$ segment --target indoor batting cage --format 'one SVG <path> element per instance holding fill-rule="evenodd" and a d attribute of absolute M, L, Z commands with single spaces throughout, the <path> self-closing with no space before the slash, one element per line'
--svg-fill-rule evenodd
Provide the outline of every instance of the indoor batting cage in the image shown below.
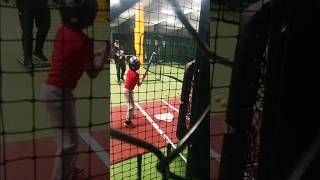
<path fill-rule="evenodd" d="M 111 133 L 110 156 L 110 179 L 116 179 L 209 179 L 209 105 L 209 56 L 208 52 L 209 36 L 209 0 L 180 0 L 176 1 L 156 0 L 127 1 L 123 0 L 110 0 L 111 14 L 111 41 L 112 51 L 110 69 L 110 92 Z"/>
<path fill-rule="evenodd" d="M 109 98 L 107 92 L 109 72 L 107 62 L 103 68 L 108 45 L 109 36 L 107 12 L 109 5 L 106 1 L 78 1 L 76 6 L 68 1 L 59 1 L 43 0 L 39 1 L 9 0 L 1 0 L 0 15 L 0 47 L 1 51 L 0 62 L 0 96 L 1 100 L 0 109 L 0 180 L 15 180 L 19 179 L 38 180 L 81 178 L 86 179 L 107 179 L 109 175 L 108 148 L 109 146 L 107 128 L 109 126 L 108 105 Z M 94 80 L 85 75 L 81 76 L 84 71 L 92 75 L 91 67 L 98 68 L 92 64 L 98 58 L 100 63 L 99 68 L 100 74 Z M 65 10 L 84 13 L 85 17 L 75 16 L 77 20 L 72 23 L 68 21 L 69 16 Z M 71 83 L 69 77 L 76 78 Z M 50 77 L 56 79 L 54 84 Z M 88 62 L 88 67 L 83 66 Z M 80 11 L 78 7 L 83 7 Z M 93 49 L 97 50 L 94 54 Z"/>

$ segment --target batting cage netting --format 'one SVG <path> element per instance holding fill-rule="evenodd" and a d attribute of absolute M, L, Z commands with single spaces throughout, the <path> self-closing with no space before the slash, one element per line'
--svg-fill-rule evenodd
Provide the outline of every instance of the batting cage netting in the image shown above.
<path fill-rule="evenodd" d="M 247 179 L 253 180 L 258 178 L 258 163 L 260 156 L 261 124 L 262 122 L 266 71 L 266 67 L 268 56 L 267 45 L 269 29 L 270 9 L 271 5 L 270 1 L 266 0 L 257 1 L 253 0 L 233 1 L 226 0 L 224 1 L 211 1 L 211 50 L 216 53 L 216 57 L 220 56 L 230 60 L 232 63 L 222 65 L 218 63 L 212 63 L 211 68 L 211 105 L 212 109 L 211 118 L 211 146 L 210 150 L 211 164 L 211 179 Z"/>
<path fill-rule="evenodd" d="M 317 49 L 311 41 L 319 42 L 319 28 L 314 25 L 315 19 L 319 19 L 319 1 L 310 1 L 306 3 L 293 0 L 288 1 L 274 0 L 245 0 L 239 1 L 223 0 L 221 1 L 211 1 L 211 48 L 214 53 L 211 65 L 211 105 L 212 109 L 211 118 L 211 146 L 210 150 L 211 164 L 211 179 L 228 180 L 240 179 L 244 180 L 285 179 L 292 180 L 313 179 L 319 176 L 319 129 L 313 117 L 318 115 L 312 106 L 304 106 L 310 103 L 317 93 L 313 93 L 314 88 L 306 88 L 306 82 L 314 81 L 316 70 L 312 70 L 313 65 L 300 63 L 302 59 L 313 59 L 319 56 Z M 229 59 L 228 63 L 221 59 Z M 304 94 L 298 97 L 297 94 Z"/>
<path fill-rule="evenodd" d="M 46 85 L 48 74 L 58 72 L 53 70 L 53 53 L 56 59 L 62 58 L 62 67 L 67 69 L 65 79 L 59 79 L 63 81 L 83 71 L 83 60 L 93 60 L 93 53 L 91 43 L 87 36 L 93 39 L 93 48 L 97 50 L 95 58 L 103 61 L 101 55 L 106 46 L 110 34 L 107 16 L 110 4 L 103 0 L 98 0 L 98 11 L 93 25 L 84 29 L 84 34 L 68 29 L 60 29 L 62 23 L 58 8 L 63 6 L 61 1 L 54 2 L 46 0 L 37 1 L 5 0 L 1 2 L 0 12 L 0 47 L 1 51 L 0 62 L 0 151 L 1 168 L 0 179 L 5 180 L 30 179 L 47 180 L 59 177 L 63 179 L 80 177 L 84 179 L 107 179 L 109 175 L 108 149 L 109 145 L 107 129 L 109 124 L 108 109 L 109 96 L 107 96 L 109 72 L 109 65 L 99 66 L 101 71 L 97 79 L 92 79 L 85 75 L 81 78 L 73 92 L 67 88 L 56 88 L 47 84 Z M 72 34 L 74 38 L 82 36 L 81 40 L 70 41 L 71 35 L 61 39 L 57 38 L 60 31 Z M 64 52 L 69 47 L 69 57 L 65 58 Z M 93 77 L 90 67 L 86 71 Z M 88 39 L 90 43 L 80 44 Z M 68 67 L 66 60 L 73 65 Z M 46 100 L 43 96 L 45 88 Z M 91 16 L 84 11 L 87 17 Z M 46 97 L 52 96 L 51 100 Z M 61 49 L 61 45 L 66 47 Z"/>
<path fill-rule="evenodd" d="M 193 162 L 197 155 L 202 154 L 190 148 L 191 137 L 195 130 L 189 131 L 193 127 L 199 131 L 199 125 L 208 115 L 209 95 L 202 103 L 198 95 L 205 95 L 199 89 L 209 92 L 209 87 L 203 86 L 204 83 L 199 80 L 200 62 L 209 62 L 209 55 L 204 53 L 209 43 L 202 40 L 209 40 L 209 0 L 181 0 L 177 1 L 155 0 L 127 0 L 111 0 L 111 32 L 112 52 L 110 70 L 110 86 L 111 94 L 110 98 L 111 126 L 110 163 L 110 179 L 184 179 L 188 177 L 197 177 L 201 179 L 201 175 L 195 176 L 189 170 L 193 164 L 201 168 L 198 164 Z M 207 154 L 207 161 L 202 163 L 204 178 L 209 172 L 209 150 Z M 209 139 L 200 139 L 196 141 L 209 144 Z M 204 58 L 198 58 L 199 54 L 203 54 Z M 208 151 L 209 147 L 202 148 Z M 209 85 L 209 77 L 206 83 Z M 140 65 L 136 65 L 137 60 Z M 195 108 L 191 110 L 195 103 Z M 192 119 L 192 110 L 194 114 Z M 206 137 L 209 138 L 209 132 Z"/>

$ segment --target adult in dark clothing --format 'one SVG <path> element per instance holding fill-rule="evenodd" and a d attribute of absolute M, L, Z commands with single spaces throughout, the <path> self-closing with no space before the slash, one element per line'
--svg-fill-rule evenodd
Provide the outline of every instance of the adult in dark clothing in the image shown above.
<path fill-rule="evenodd" d="M 51 24 L 51 19 L 50 10 L 48 6 L 48 0 L 16 0 L 21 29 L 22 29 L 22 36 L 23 58 L 24 65 L 30 66 L 34 61 L 47 62 L 48 60 L 44 54 L 43 51 L 44 44 Z M 35 49 L 33 52 L 33 31 L 34 21 L 37 28 L 35 43 Z"/>
<path fill-rule="evenodd" d="M 118 83 L 124 82 L 124 76 L 126 69 L 126 55 L 125 57 L 124 52 L 121 48 L 120 44 L 118 40 L 115 40 L 113 54 L 113 58 L 115 62 L 116 66 L 117 74 L 117 79 Z"/>

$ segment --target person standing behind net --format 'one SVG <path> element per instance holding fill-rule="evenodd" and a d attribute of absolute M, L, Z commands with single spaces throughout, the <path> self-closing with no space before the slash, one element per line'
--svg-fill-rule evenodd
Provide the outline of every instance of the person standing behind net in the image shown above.
<path fill-rule="evenodd" d="M 23 64 L 27 66 L 31 66 L 33 62 L 48 62 L 47 57 L 43 54 L 43 49 L 46 39 L 48 33 L 51 25 L 51 19 L 50 10 L 48 4 L 48 0 L 16 0 L 16 4 L 18 11 L 19 18 L 22 31 L 22 37 L 23 59 Z M 33 52 L 33 31 L 34 21 L 37 28 L 35 43 L 35 49 Z"/>
<path fill-rule="evenodd" d="M 134 116 L 134 95 L 133 91 L 136 85 L 140 86 L 143 82 L 146 76 L 146 73 L 140 80 L 139 78 L 139 74 L 137 71 L 140 67 L 140 62 L 138 58 L 134 56 L 132 56 L 129 61 L 129 70 L 127 74 L 124 86 L 124 95 L 128 105 L 127 115 L 126 117 L 126 121 L 124 122 L 124 126 L 128 128 L 134 128 L 135 126 L 132 122 L 132 120 Z"/>
<path fill-rule="evenodd" d="M 119 84 L 123 82 L 124 82 L 124 76 L 126 69 L 126 65 L 125 60 L 126 56 L 124 55 L 124 51 L 122 50 L 120 45 L 119 40 L 115 40 L 113 53 L 113 57 L 115 62 L 117 73 L 117 81 Z"/>
<path fill-rule="evenodd" d="M 97 4 L 96 0 L 66 0 L 60 6 L 60 13 L 62 20 L 62 25 L 56 33 L 52 63 L 46 82 L 43 86 L 42 92 L 46 103 L 47 111 L 55 132 L 54 136 L 58 147 L 55 160 L 53 178 L 55 180 L 61 179 L 66 180 L 73 179 L 83 175 L 83 170 L 76 168 L 77 154 L 77 150 L 79 143 L 79 137 L 77 128 L 76 117 L 75 102 L 73 92 L 76 87 L 79 80 L 85 71 L 90 78 L 97 77 L 104 65 L 108 55 L 107 45 L 106 49 L 94 51 L 93 41 L 82 31 L 93 24 L 97 13 Z"/>

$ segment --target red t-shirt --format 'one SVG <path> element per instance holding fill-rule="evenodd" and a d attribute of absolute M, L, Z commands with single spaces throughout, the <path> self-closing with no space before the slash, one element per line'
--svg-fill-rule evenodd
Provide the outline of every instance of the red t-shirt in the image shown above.
<path fill-rule="evenodd" d="M 133 90 L 136 85 L 139 81 L 139 74 L 135 71 L 130 69 L 127 74 L 124 86 L 124 88 L 131 90 Z"/>
<path fill-rule="evenodd" d="M 76 86 L 83 73 L 89 65 L 92 65 L 94 59 L 93 46 L 93 41 L 85 34 L 81 31 L 79 31 L 63 26 L 58 30 L 55 38 L 51 69 L 48 75 L 47 84 L 55 86 L 61 88 L 69 88 L 74 89 Z"/>

